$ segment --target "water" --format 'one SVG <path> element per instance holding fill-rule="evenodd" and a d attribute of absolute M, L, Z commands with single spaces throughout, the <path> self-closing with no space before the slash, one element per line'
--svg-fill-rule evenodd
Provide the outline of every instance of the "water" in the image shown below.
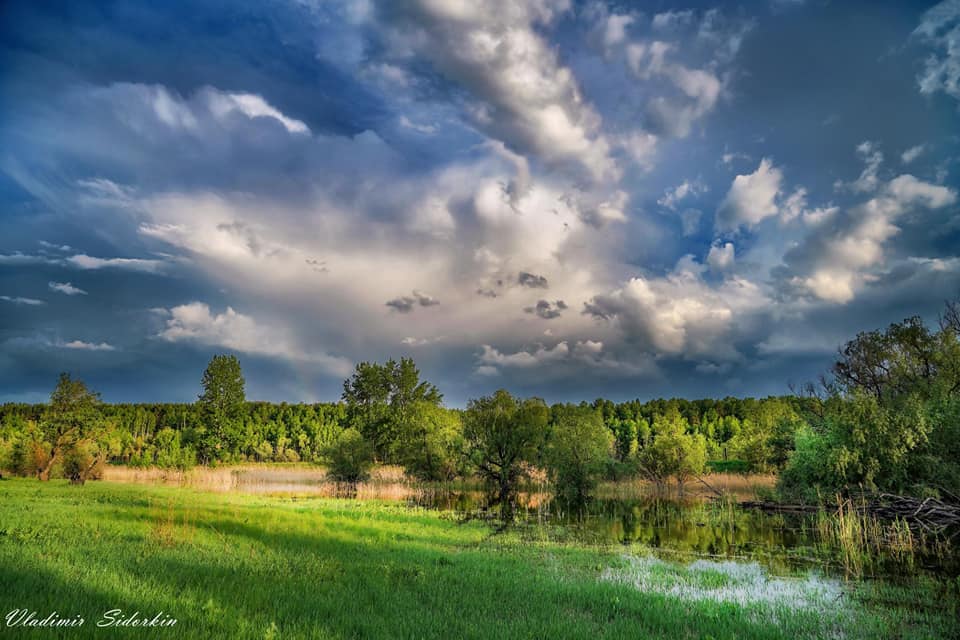
<path fill-rule="evenodd" d="M 735 501 L 720 501 L 707 494 L 662 495 L 651 491 L 650 485 L 624 483 L 605 487 L 602 496 L 574 509 L 554 499 L 545 486 L 519 494 L 514 531 L 524 539 L 585 545 L 622 547 L 627 553 L 652 552 L 660 557 L 686 562 L 704 559 L 718 562 L 759 563 L 768 571 L 782 575 L 797 575 L 812 569 L 829 575 L 845 577 L 899 579 L 928 574 L 938 577 L 960 574 L 958 554 L 931 549 L 905 552 L 876 548 L 850 548 L 824 535 L 816 514 L 775 514 L 739 507 Z M 210 490 L 283 496 L 386 500 L 451 513 L 458 519 L 494 519 L 498 512 L 479 487 L 467 485 L 442 486 L 405 481 L 394 472 L 357 485 L 346 485 L 327 481 L 319 469 L 253 467 L 249 468 L 227 468 L 175 475 L 114 470 L 105 479 L 138 482 L 160 482 Z"/>
<path fill-rule="evenodd" d="M 929 549 L 906 553 L 880 549 L 848 549 L 824 537 L 819 528 L 817 514 L 779 514 L 744 508 L 736 504 L 699 496 L 664 496 L 649 492 L 645 495 L 590 500 L 587 504 L 574 508 L 554 500 L 547 493 L 520 494 L 515 527 L 526 539 L 650 550 L 658 556 L 687 562 L 704 558 L 720 561 L 759 562 L 769 571 L 782 575 L 792 575 L 812 569 L 843 577 L 897 579 L 925 574 L 955 576 L 960 570 L 960 557 Z M 407 499 L 409 505 L 456 512 L 462 519 L 495 516 L 481 491 L 450 491 L 446 492 L 426 492 Z"/>

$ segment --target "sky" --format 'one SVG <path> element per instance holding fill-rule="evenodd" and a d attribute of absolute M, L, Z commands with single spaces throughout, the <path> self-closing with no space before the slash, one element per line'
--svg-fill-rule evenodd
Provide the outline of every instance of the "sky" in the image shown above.
<path fill-rule="evenodd" d="M 214 353 L 235 353 L 242 362 L 249 398 L 290 402 L 335 400 L 355 363 L 410 356 L 453 406 L 501 388 L 554 401 L 779 395 L 827 370 L 838 346 L 855 335 L 916 314 L 933 323 L 944 302 L 960 293 L 960 3 L 798 0 L 728 3 L 541 0 L 292 0 L 237 3 L 214 0 L 33 2 L 10 0 L 0 5 L 0 401 L 45 401 L 61 370 L 79 376 L 110 401 L 192 401 L 204 366 Z"/>

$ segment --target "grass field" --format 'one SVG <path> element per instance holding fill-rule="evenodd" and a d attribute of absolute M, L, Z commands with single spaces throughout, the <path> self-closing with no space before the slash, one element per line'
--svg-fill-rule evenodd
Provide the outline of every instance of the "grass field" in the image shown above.
<path fill-rule="evenodd" d="M 446 514 L 369 501 L 285 498 L 202 492 L 191 489 L 96 482 L 81 487 L 21 479 L 0 481 L 0 616 L 18 608 L 36 611 L 40 619 L 54 610 L 63 618 L 85 617 L 85 625 L 67 629 L 0 628 L 2 637 L 70 638 L 123 636 L 141 638 L 715 638 L 937 638 L 957 635 L 957 584 L 932 580 L 899 587 L 768 576 L 759 566 L 702 561 L 686 566 L 656 560 L 637 548 L 589 548 L 522 541 L 514 534 L 495 535 L 481 522 L 459 523 Z M 116 608 L 148 619 L 161 612 L 178 620 L 176 627 L 96 628 L 102 614 Z"/>

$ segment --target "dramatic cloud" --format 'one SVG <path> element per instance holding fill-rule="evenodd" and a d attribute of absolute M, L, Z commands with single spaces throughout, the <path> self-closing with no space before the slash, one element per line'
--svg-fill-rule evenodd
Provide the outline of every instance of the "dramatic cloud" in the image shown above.
<path fill-rule="evenodd" d="M 83 254 L 79 254 L 66 258 L 66 264 L 84 270 L 113 269 L 126 269 L 151 273 L 156 273 L 162 270 L 165 265 L 164 261 L 152 259 L 126 258 L 104 258 L 94 257 Z"/>
<path fill-rule="evenodd" d="M 46 393 L 59 368 L 68 366 L 111 400 L 190 400 L 202 365 L 217 349 L 242 353 L 251 397 L 290 400 L 334 400 L 351 363 L 410 354 L 454 406 L 498 386 L 556 401 L 614 397 L 782 393 L 788 380 L 811 379 L 830 364 L 826 345 L 916 312 L 929 318 L 960 286 L 954 128 L 956 3 L 891 12 L 863 21 L 863 6 L 834 3 L 771 9 L 769 5 L 706 9 L 669 2 L 641 10 L 601 0 L 346 2 L 299 2 L 250 6 L 241 15 L 214 2 L 154 3 L 149 11 L 109 11 L 88 0 L 77 0 L 66 13 L 54 4 L 16 0 L 0 28 L 3 45 L 0 218 L 0 389 L 13 401 Z M 857 38 L 837 40 L 823 24 L 859 24 Z M 808 56 L 808 42 L 828 42 L 822 56 Z M 93 31 L 82 17 L 97 15 Z"/>
<path fill-rule="evenodd" d="M 720 272 L 724 271 L 733 266 L 735 257 L 734 246 L 730 241 L 725 243 L 717 243 L 711 246 L 706 259 L 706 262 L 711 269 Z"/>
<path fill-rule="evenodd" d="M 857 146 L 856 151 L 866 165 L 858 178 L 849 184 L 838 180 L 835 184 L 836 189 L 847 189 L 855 193 L 865 193 L 875 191 L 879 184 L 878 171 L 885 158 L 874 143 L 866 140 Z"/>
<path fill-rule="evenodd" d="M 265 117 L 274 119 L 291 133 L 309 133 L 310 131 L 306 124 L 301 121 L 289 118 L 268 103 L 260 96 L 252 94 L 220 93 L 209 89 L 205 95 L 211 112 L 221 119 L 230 117 L 234 112 L 238 112 L 249 118 Z"/>
<path fill-rule="evenodd" d="M 698 266 L 686 257 L 664 278 L 633 277 L 624 286 L 609 293 L 596 296 L 584 306 L 584 313 L 604 321 L 615 321 L 629 342 L 636 344 L 640 349 L 658 354 L 729 359 L 740 357 L 730 340 L 734 327 L 734 319 L 744 323 L 747 314 L 761 310 L 767 301 L 759 286 L 740 278 L 727 279 L 716 289 L 703 282 Z"/>
<path fill-rule="evenodd" d="M 896 221 L 909 211 L 920 208 L 936 209 L 954 204 L 957 199 L 956 192 L 944 186 L 927 183 L 905 173 L 883 185 L 878 195 L 850 209 L 844 216 L 832 216 L 827 223 L 817 227 L 803 243 L 789 251 L 785 257 L 790 284 L 820 299 L 836 303 L 849 303 L 865 283 L 876 279 L 875 268 L 884 266 L 884 245 L 899 232 Z"/>
<path fill-rule="evenodd" d="M 79 340 L 71 340 L 73 341 L 58 343 L 54 345 L 61 348 L 88 351 L 113 351 L 117 349 L 115 347 L 105 342 L 96 343 L 86 342 Z"/>
<path fill-rule="evenodd" d="M 80 254 L 64 257 L 54 257 L 46 255 L 31 255 L 22 253 L 18 251 L 11 254 L 0 254 L 0 265 L 55 265 L 75 268 L 83 270 L 92 270 L 108 268 L 123 269 L 155 273 L 160 272 L 165 265 L 165 261 L 152 259 L 126 258 L 101 258 Z"/>
<path fill-rule="evenodd" d="M 567 342 L 560 342 L 550 349 L 541 345 L 535 351 L 519 351 L 515 353 L 505 354 L 488 345 L 483 345 L 483 350 L 479 358 L 480 365 L 506 367 L 531 368 L 564 359 L 569 353 Z"/>
<path fill-rule="evenodd" d="M 22 265 L 45 264 L 61 264 L 60 260 L 41 255 L 32 255 L 24 254 L 18 251 L 11 254 L 0 254 L 0 264 L 7 265 Z"/>
<path fill-rule="evenodd" d="M 570 7 L 566 0 L 547 0 L 531 3 L 518 3 L 505 0 L 471 6 L 419 0 L 401 5 L 386 3 L 382 7 L 385 19 L 381 27 L 387 31 L 393 54 L 398 58 L 423 57 L 447 78 L 469 92 L 468 113 L 474 125 L 517 152 L 534 154 L 548 162 L 580 164 L 592 179 L 601 179 L 618 173 L 607 142 L 600 132 L 601 118 L 583 97 L 571 71 L 559 62 L 556 52 L 541 36 L 538 29 L 548 26 Z"/>
<path fill-rule="evenodd" d="M 110 352 L 117 351 L 116 347 L 106 342 L 89 342 L 77 339 L 66 341 L 59 339 L 54 339 L 41 335 L 33 335 L 13 338 L 4 342 L 3 346 L 26 350 L 33 350 L 64 349 L 74 351 L 99 352 Z"/>
<path fill-rule="evenodd" d="M 704 193 L 707 189 L 703 184 L 698 181 L 691 182 L 685 179 L 683 182 L 674 188 L 666 190 L 663 196 L 656 202 L 661 206 L 673 210 L 677 209 L 679 203 L 683 200 L 689 197 L 695 197 L 700 194 Z"/>
<path fill-rule="evenodd" d="M 905 164 L 911 163 L 923 154 L 926 149 L 926 145 L 920 144 L 922 145 L 917 145 L 906 150 L 901 154 L 901 161 Z"/>

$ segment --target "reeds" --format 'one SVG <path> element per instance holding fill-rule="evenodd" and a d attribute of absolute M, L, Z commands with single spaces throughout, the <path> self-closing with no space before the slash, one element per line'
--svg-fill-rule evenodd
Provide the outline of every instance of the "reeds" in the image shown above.
<path fill-rule="evenodd" d="M 703 481 L 692 477 L 685 481 L 681 491 L 674 480 L 659 485 L 645 478 L 635 478 L 601 483 L 597 490 L 596 496 L 611 499 L 631 499 L 656 493 L 668 497 L 685 497 L 695 500 L 722 495 L 732 496 L 738 499 L 753 498 L 759 491 L 770 490 L 776 485 L 776 477 L 771 474 L 760 474 L 746 475 L 730 473 L 718 473 L 705 476 Z"/>
<path fill-rule="evenodd" d="M 826 546 L 839 550 L 840 560 L 848 574 L 861 575 L 866 567 L 875 559 L 888 555 L 900 562 L 911 563 L 917 553 L 927 550 L 923 537 L 915 534 L 906 521 L 900 519 L 884 520 L 871 513 L 863 497 L 858 501 L 837 494 L 835 498 L 836 510 L 821 509 L 817 514 L 816 529 L 819 538 Z"/>

